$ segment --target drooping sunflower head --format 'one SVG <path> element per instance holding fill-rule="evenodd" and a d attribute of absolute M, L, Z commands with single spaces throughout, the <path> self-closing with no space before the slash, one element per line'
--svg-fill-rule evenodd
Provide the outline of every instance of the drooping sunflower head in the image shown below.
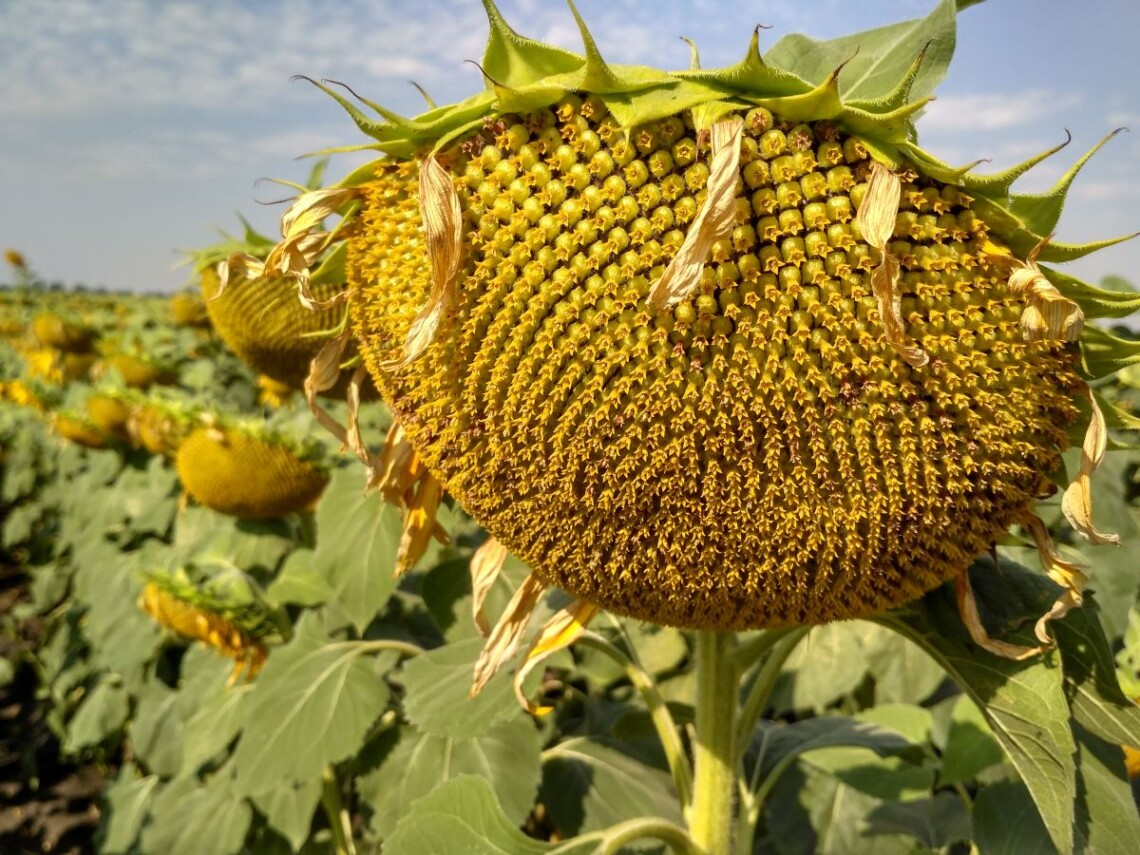
<path fill-rule="evenodd" d="M 102 373 L 112 369 L 117 372 L 126 386 L 133 389 L 145 390 L 155 385 L 169 385 L 177 380 L 177 372 L 175 368 L 141 350 L 135 349 L 128 349 L 108 355 L 102 362 Z"/>
<path fill-rule="evenodd" d="M 140 607 L 160 625 L 181 638 L 199 642 L 234 660 L 235 664 L 230 680 L 231 684 L 245 671 L 247 680 L 252 680 L 268 656 L 265 640 L 277 634 L 277 629 L 267 609 L 258 602 L 226 595 L 206 585 L 195 583 L 183 569 L 175 573 L 157 572 L 149 574 L 139 600 Z"/>
<path fill-rule="evenodd" d="M 314 239 L 282 257 L 274 255 L 274 241 L 258 233 L 243 219 L 243 235 L 239 238 L 228 235 L 219 243 L 190 254 L 210 322 L 229 348 L 258 373 L 296 390 L 302 389 L 312 361 L 327 341 L 342 329 L 345 321 L 343 251 L 328 252 L 324 239 Z M 323 162 L 315 168 L 308 187 L 318 188 L 323 172 Z M 283 272 L 282 267 L 303 274 L 303 286 L 298 294 L 297 283 Z"/>
<path fill-rule="evenodd" d="M 146 396 L 135 394 L 126 396 L 125 401 L 130 403 L 129 419 L 126 427 L 134 445 L 156 455 L 174 459 L 183 440 L 201 424 L 204 412 L 202 407 L 190 401 L 170 396 L 160 396 L 153 393 Z"/>
<path fill-rule="evenodd" d="M 211 324 L 205 303 L 200 295 L 193 292 L 184 290 L 173 295 L 170 300 L 170 315 L 173 322 L 176 326 L 185 326 L 199 328 L 209 328 Z"/>
<path fill-rule="evenodd" d="M 891 31 L 914 60 L 893 79 L 871 73 L 877 54 L 869 48 L 845 63 L 861 40 L 885 38 L 880 30 L 795 51 L 782 42 L 762 59 L 755 34 L 742 63 L 720 70 L 667 71 L 605 64 L 582 20 L 583 56 L 534 42 L 513 32 L 488 0 L 491 34 L 482 65 L 488 88 L 467 101 L 407 121 L 380 108 L 372 119 L 330 88 L 383 155 L 341 184 L 352 332 L 374 379 L 424 466 L 500 541 L 530 564 L 538 578 L 595 604 L 654 622 L 712 629 L 808 624 L 875 613 L 904 603 L 957 575 L 1016 523 L 1038 539 L 1046 570 L 1067 588 L 1051 618 L 1080 601 L 1083 573 L 1057 556 L 1033 510 L 1051 492 L 1071 431 L 1084 438 L 1081 468 L 1064 493 L 1063 509 L 1078 532 L 1097 542 L 1112 540 L 1092 527 L 1088 481 L 1104 451 L 1105 419 L 1086 382 L 1138 357 L 1134 347 L 1082 322 L 1087 317 L 1128 315 L 1137 305 L 1040 265 L 1077 257 L 1114 241 L 1075 247 L 1048 239 L 1081 161 L 1043 198 L 1013 193 L 1014 180 L 1051 151 L 995 176 L 947 166 L 918 147 L 913 120 L 945 68 L 945 51 L 930 59 L 923 46 L 953 44 L 953 2 Z M 303 213 L 319 200 L 302 196 L 293 210 Z"/>
<path fill-rule="evenodd" d="M 114 438 L 104 431 L 89 417 L 84 413 L 69 410 L 53 413 L 50 420 L 52 427 L 58 435 L 76 444 L 89 449 L 98 450 L 107 448 L 114 442 Z"/>
<path fill-rule="evenodd" d="M 312 441 L 298 441 L 270 428 L 263 422 L 235 422 L 217 421 L 191 431 L 178 446 L 176 464 L 180 479 L 188 494 L 200 503 L 217 511 L 244 519 L 270 519 L 306 510 L 319 498 L 329 479 L 322 446 Z"/>
<path fill-rule="evenodd" d="M 32 320 L 32 332 L 42 346 L 70 353 L 86 353 L 90 352 L 97 338 L 96 330 L 77 321 L 53 312 L 41 312 Z"/>

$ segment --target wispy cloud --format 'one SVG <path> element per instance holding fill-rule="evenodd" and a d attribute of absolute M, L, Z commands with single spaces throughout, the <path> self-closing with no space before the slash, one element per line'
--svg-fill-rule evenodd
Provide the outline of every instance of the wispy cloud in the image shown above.
<path fill-rule="evenodd" d="M 1035 89 L 1021 92 L 991 93 L 940 97 L 928 106 L 922 121 L 926 130 L 958 130 L 983 131 L 1007 129 L 1030 123 L 1081 104 L 1081 96 L 1073 93 L 1056 92 L 1044 89 Z"/>

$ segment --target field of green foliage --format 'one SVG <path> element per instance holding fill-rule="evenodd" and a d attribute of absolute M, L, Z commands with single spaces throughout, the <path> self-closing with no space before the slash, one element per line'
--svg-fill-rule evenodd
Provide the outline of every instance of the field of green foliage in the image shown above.
<path fill-rule="evenodd" d="M 515 701 L 509 674 L 499 674 L 475 700 L 467 692 L 483 638 L 473 619 L 469 560 L 486 535 L 447 499 L 439 514 L 451 541 L 433 543 L 408 575 L 394 579 L 402 516 L 377 493 L 364 494 L 365 470 L 317 425 L 299 394 L 277 400 L 204 324 L 173 320 L 169 298 L 24 290 L 0 291 L 0 514 L 0 788 L 0 850 L 180 855 L 248 853 L 563 853 L 660 851 L 681 822 L 693 717 L 694 645 L 689 633 L 602 615 L 582 640 L 531 675 L 527 691 L 554 709 L 532 717 Z M 1137 452 L 1113 452 L 1096 478 L 1098 512 L 1124 543 L 1119 549 L 1085 549 L 1050 512 L 1061 550 L 1090 566 L 1094 595 L 1057 625 L 1058 650 L 1021 663 L 977 655 L 958 618 L 952 585 L 874 622 L 846 622 L 774 635 L 743 633 L 732 658 L 740 676 L 741 850 L 780 853 L 1133 853 L 1140 827 L 1120 746 L 1138 732 L 1140 613 L 1134 606 L 1140 517 Z M 184 496 L 173 452 L 156 453 L 141 442 L 138 415 L 155 402 L 164 412 L 207 423 L 252 419 L 301 448 L 329 477 L 318 502 L 277 519 L 238 519 Z M 972 573 L 990 632 L 1024 640 L 1055 592 L 1024 543 L 1012 541 Z M 123 401 L 134 417 L 115 436 L 92 426 L 91 401 L 101 396 Z M 485 606 L 492 623 L 527 570 L 510 557 Z M 1140 375 L 1133 370 L 1103 392 L 1136 412 Z M 51 319 L 82 333 L 79 352 L 45 345 Z M 198 610 L 189 622 L 147 604 L 147 588 Z M 381 403 L 362 408 L 365 437 L 378 442 L 389 421 Z M 125 355 L 149 368 L 142 383 Z"/>

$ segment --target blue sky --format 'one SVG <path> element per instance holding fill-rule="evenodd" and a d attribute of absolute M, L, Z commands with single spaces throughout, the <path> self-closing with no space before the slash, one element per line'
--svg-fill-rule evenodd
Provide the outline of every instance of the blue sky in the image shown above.
<path fill-rule="evenodd" d="M 268 176 L 302 181 L 310 166 L 296 156 L 319 148 L 364 141 L 337 105 L 291 75 L 334 78 L 401 113 L 421 113 L 424 102 L 407 81 L 414 78 L 441 103 L 465 97 L 483 85 L 476 69 L 463 61 L 481 57 L 487 27 L 479 0 L 256 0 L 3 0 L 0 4 L 0 247 L 17 247 L 44 279 L 170 292 L 186 281 L 187 271 L 173 269 L 178 250 L 212 243 L 215 227 L 234 229 L 238 210 L 265 232 L 274 233 L 281 208 L 258 204 L 282 197 L 282 189 L 255 181 Z M 1127 0 L 989 0 L 960 14 L 956 61 L 919 127 L 922 145 L 949 163 L 987 157 L 999 169 L 1072 135 L 1074 144 L 1025 178 L 1024 190 L 1044 190 L 1088 147 L 1113 128 L 1131 125 L 1085 168 L 1061 220 L 1058 239 L 1075 242 L 1140 230 L 1140 51 L 1140 4 Z M 927 14 L 935 0 L 770 0 L 728 3 L 705 0 L 577 0 L 605 56 L 613 61 L 686 68 L 689 50 L 678 36 L 695 39 L 706 67 L 741 59 L 754 24 L 772 26 L 762 37 L 767 47 L 790 31 L 825 38 Z M 567 8 L 556 0 L 500 0 L 503 15 L 521 32 L 578 50 L 579 36 Z M 1091 282 L 1113 272 L 1140 284 L 1140 239 L 1066 266 Z M 360 160 L 346 157 L 334 161 L 328 175 L 337 179 Z"/>

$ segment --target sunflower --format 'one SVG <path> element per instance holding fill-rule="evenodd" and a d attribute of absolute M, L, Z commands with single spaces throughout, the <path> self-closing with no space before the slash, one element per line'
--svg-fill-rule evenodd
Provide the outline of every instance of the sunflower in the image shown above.
<path fill-rule="evenodd" d="M 1064 488 L 1060 507 L 1075 530 L 1094 544 L 1117 542 L 1092 523 L 1090 480 L 1106 449 L 1106 405 L 1088 383 L 1140 358 L 1134 346 L 1084 321 L 1132 313 L 1139 300 L 1099 290 L 1048 267 L 1124 239 L 1072 246 L 1051 238 L 1066 193 L 1089 151 L 1042 197 L 1016 193 L 1013 182 L 1060 146 L 998 175 L 947 165 L 919 147 L 913 121 L 932 89 L 919 48 L 907 72 L 858 98 L 844 95 L 843 64 L 810 78 L 762 60 L 755 33 L 743 61 L 726 69 L 670 71 L 607 64 L 575 10 L 586 50 L 578 55 L 521 37 L 487 1 L 491 27 L 482 94 L 409 120 L 378 107 L 373 118 L 325 83 L 382 155 L 335 186 L 300 196 L 282 220 L 283 241 L 270 253 L 283 273 L 305 277 L 300 249 L 316 241 L 344 241 L 350 326 L 323 358 L 330 369 L 353 343 L 398 421 L 381 456 L 370 453 L 352 424 L 333 428 L 371 466 L 371 483 L 404 505 L 407 540 L 423 537 L 444 488 L 494 536 L 476 566 L 477 595 L 509 548 L 534 569 L 488 642 L 478 684 L 517 646 L 531 609 L 548 585 L 578 597 L 544 629 L 516 683 L 541 655 L 567 643 L 599 607 L 665 625 L 717 631 L 812 624 L 881 613 L 956 578 L 963 617 L 977 643 L 1002 656 L 1027 657 L 1052 643 L 1047 623 L 1081 603 L 1085 572 L 1059 556 L 1035 509 L 1062 482 L 1061 455 L 1074 435 L 1082 448 L 1079 467 Z M 1035 541 L 1045 570 L 1065 591 L 1036 627 L 1041 647 L 1024 649 L 988 637 L 979 620 L 965 568 L 1016 525 Z M 343 216 L 335 230 L 319 225 L 334 213 Z"/>

